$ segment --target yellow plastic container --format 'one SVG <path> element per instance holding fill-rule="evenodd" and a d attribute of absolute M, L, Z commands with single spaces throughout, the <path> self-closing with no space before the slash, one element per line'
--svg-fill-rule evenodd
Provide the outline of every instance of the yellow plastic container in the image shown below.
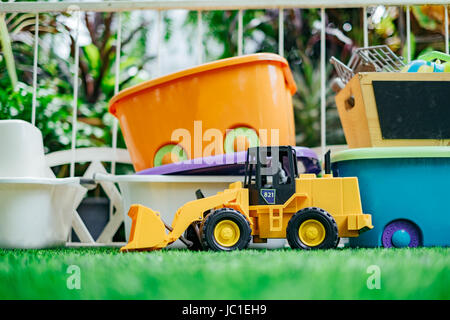
<path fill-rule="evenodd" d="M 335 99 L 344 132 L 349 148 L 413 146 L 450 146 L 450 115 L 448 108 L 450 101 L 450 73 L 405 73 L 383 72 L 357 73 L 340 92 L 336 95 Z"/>
<path fill-rule="evenodd" d="M 237 141 L 244 136 L 246 146 L 263 145 L 271 145 L 271 129 L 278 129 L 279 141 L 273 142 L 282 145 L 295 145 L 295 133 L 292 97 L 297 89 L 287 62 L 284 58 L 275 54 L 261 53 L 220 60 L 151 80 L 121 91 L 110 100 L 110 112 L 118 118 L 132 161 L 137 172 L 157 165 L 170 163 L 166 156 L 165 152 L 174 152 L 172 146 L 179 144 L 184 148 L 179 155 L 181 159 L 202 157 L 205 150 L 212 142 L 206 133 L 208 129 L 220 129 L 222 141 L 208 155 L 214 155 L 237 151 Z M 175 140 L 172 135 L 176 129 L 185 129 L 190 133 L 191 139 Z M 261 136 L 261 129 L 267 130 L 267 135 Z M 200 150 L 198 144 L 198 135 L 202 141 Z"/>

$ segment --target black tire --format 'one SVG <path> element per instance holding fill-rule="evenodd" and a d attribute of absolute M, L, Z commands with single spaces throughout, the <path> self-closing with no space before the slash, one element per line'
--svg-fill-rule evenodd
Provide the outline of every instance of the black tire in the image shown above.
<path fill-rule="evenodd" d="M 336 248 L 339 241 L 337 224 L 334 219 L 329 213 L 322 209 L 314 207 L 309 207 L 298 211 L 295 215 L 294 214 L 288 223 L 286 232 L 287 236 L 287 241 L 292 249 L 304 249 L 308 250 L 315 249 L 327 249 Z M 325 237 L 320 244 L 313 246 L 303 243 L 299 235 L 299 229 L 302 223 L 308 220 L 316 220 L 325 228 Z"/>
<path fill-rule="evenodd" d="M 251 239 L 251 227 L 245 216 L 238 211 L 230 208 L 222 208 L 211 213 L 206 217 L 202 225 L 201 230 L 202 245 L 205 250 L 222 251 L 228 251 L 239 250 L 247 248 Z M 236 224 L 239 228 L 239 238 L 235 244 L 231 246 L 223 246 L 217 241 L 214 235 L 215 226 L 223 220 L 230 220 Z"/>
<path fill-rule="evenodd" d="M 199 251 L 203 249 L 203 247 L 199 238 L 194 228 L 194 226 L 192 223 L 186 230 L 184 233 L 184 236 L 185 238 L 193 243 L 193 245 L 187 249 L 194 251 Z"/>

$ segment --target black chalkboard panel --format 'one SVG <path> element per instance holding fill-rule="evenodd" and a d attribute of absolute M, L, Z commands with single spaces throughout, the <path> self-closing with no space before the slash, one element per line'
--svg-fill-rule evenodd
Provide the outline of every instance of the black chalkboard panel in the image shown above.
<path fill-rule="evenodd" d="M 450 139 L 450 81 L 373 81 L 373 86 L 380 124 L 383 139 Z"/>

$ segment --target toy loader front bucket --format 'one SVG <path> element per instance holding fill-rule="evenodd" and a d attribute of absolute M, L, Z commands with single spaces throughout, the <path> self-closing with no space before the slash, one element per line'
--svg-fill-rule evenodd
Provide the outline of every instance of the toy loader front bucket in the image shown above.
<path fill-rule="evenodd" d="M 156 212 L 151 209 L 141 205 L 132 205 L 129 210 L 128 214 L 132 220 L 132 224 L 128 244 L 120 249 L 122 251 L 155 250 L 163 248 L 168 245 L 168 236 L 165 230 L 166 229 L 164 224 L 160 217 L 159 212 Z"/>
<path fill-rule="evenodd" d="M 191 201 L 185 204 L 177 210 L 171 227 L 165 224 L 162 220 L 159 213 L 141 205 L 131 205 L 128 215 L 132 218 L 132 225 L 128 244 L 121 249 L 121 251 L 134 251 L 155 250 L 163 248 L 179 239 L 188 247 L 192 247 L 193 243 L 182 236 L 183 232 L 195 221 L 201 221 L 203 218 L 203 213 L 211 209 L 230 203 L 241 208 L 245 208 L 243 211 L 247 218 L 248 206 L 248 190 L 242 188 L 241 182 L 235 182 L 227 189 L 213 196 L 208 197 Z M 165 229 L 170 230 L 169 234 L 166 233 Z"/>

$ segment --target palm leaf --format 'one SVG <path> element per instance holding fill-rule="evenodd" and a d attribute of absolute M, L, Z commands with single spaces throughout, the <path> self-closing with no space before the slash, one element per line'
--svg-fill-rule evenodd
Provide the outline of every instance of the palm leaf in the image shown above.
<path fill-rule="evenodd" d="M 0 16 L 0 40 L 5 61 L 10 80 L 13 87 L 15 88 L 17 83 L 17 76 L 15 63 L 13 54 L 11 46 L 11 41 L 9 35 L 7 26 L 5 20 L 5 15 L 3 12 Z"/>

